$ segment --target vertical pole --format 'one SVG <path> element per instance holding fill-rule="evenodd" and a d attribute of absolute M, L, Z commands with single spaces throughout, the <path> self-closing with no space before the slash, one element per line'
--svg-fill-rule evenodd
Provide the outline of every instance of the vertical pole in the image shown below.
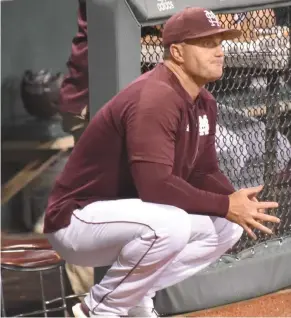
<path fill-rule="evenodd" d="M 87 0 L 88 41 L 89 80 L 89 106 L 91 117 L 108 101 L 117 93 L 126 86 L 133 80 L 140 75 L 140 46 L 141 28 L 137 21 L 123 0 Z"/>

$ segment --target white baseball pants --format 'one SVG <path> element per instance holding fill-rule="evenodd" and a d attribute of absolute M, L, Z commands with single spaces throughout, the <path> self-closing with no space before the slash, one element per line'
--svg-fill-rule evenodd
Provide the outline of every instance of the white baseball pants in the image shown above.
<path fill-rule="evenodd" d="M 216 260 L 239 240 L 243 231 L 241 227 L 225 219 L 198 215 L 191 215 L 180 209 L 172 206 L 144 202 L 138 199 L 123 199 L 125 200 L 104 201 L 92 203 L 81 210 L 74 211 L 69 227 L 48 235 L 49 240 L 56 251 L 69 263 L 84 266 L 98 267 L 112 265 L 103 279 L 100 283 L 92 287 L 90 293 L 85 299 L 86 304 L 93 313 L 98 314 L 126 315 L 128 310 L 135 306 L 153 307 L 152 299 L 156 291 L 175 284 L 193 275 L 203 269 Z"/>

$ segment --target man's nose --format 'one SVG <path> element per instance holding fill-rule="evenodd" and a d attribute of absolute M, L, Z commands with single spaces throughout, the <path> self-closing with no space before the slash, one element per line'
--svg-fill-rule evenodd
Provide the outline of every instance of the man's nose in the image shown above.
<path fill-rule="evenodd" d="M 216 48 L 216 56 L 219 57 L 224 57 L 224 53 L 222 45 L 218 45 Z"/>

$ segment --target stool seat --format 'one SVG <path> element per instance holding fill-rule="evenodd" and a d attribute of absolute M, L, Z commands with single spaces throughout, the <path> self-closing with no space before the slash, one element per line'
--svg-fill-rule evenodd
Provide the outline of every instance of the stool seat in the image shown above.
<path fill-rule="evenodd" d="M 46 237 L 42 236 L 21 235 L 2 235 L 1 242 L 1 250 L 28 249 L 52 249 L 52 247 Z"/>
<path fill-rule="evenodd" d="M 57 253 L 53 250 L 26 250 L 20 249 L 22 250 L 1 250 L 1 267 L 9 269 L 18 268 L 29 269 L 29 268 L 37 270 L 39 268 L 46 267 L 59 264 L 63 261 Z"/>

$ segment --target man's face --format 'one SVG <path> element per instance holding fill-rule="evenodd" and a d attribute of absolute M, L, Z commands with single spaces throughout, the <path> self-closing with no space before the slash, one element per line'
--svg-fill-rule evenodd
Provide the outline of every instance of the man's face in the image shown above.
<path fill-rule="evenodd" d="M 197 39 L 190 40 L 184 43 L 180 44 L 180 65 L 187 74 L 191 77 L 199 84 L 203 85 L 209 82 L 214 81 L 218 79 L 222 76 L 223 70 L 224 54 L 222 48 L 222 39 L 221 35 L 215 35 Z"/>

